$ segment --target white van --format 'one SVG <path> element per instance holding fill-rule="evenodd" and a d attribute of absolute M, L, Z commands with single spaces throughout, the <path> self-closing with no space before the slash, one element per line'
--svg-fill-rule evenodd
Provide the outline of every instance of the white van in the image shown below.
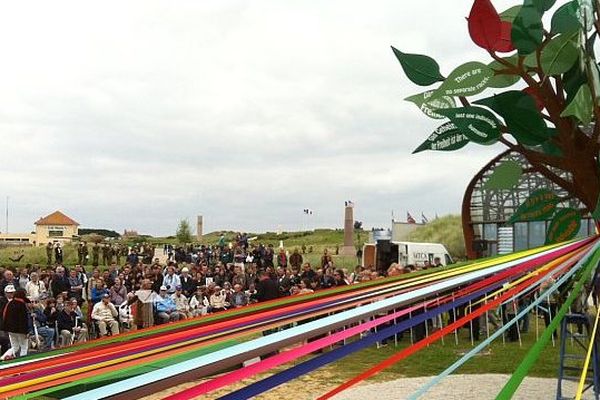
<path fill-rule="evenodd" d="M 427 260 L 432 265 L 435 258 L 439 258 L 442 265 L 446 266 L 454 262 L 444 245 L 436 243 L 398 242 L 385 240 L 374 243 L 368 243 L 363 246 L 362 265 L 366 267 L 370 266 L 374 267 L 378 270 L 387 270 L 392 263 L 398 263 L 403 266 L 412 265 L 416 267 L 422 267 Z"/>

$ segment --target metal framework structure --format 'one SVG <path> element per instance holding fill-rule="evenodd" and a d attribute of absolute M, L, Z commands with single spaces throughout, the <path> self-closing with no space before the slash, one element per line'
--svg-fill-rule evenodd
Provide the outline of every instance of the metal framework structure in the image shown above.
<path fill-rule="evenodd" d="M 520 153 L 509 150 L 497 156 L 476 174 L 467 187 L 463 200 L 462 211 L 463 230 L 468 257 L 472 259 L 497 254 L 498 228 L 503 227 L 512 227 L 507 222 L 518 206 L 524 202 L 532 192 L 538 189 L 545 188 L 552 190 L 561 200 L 558 205 L 559 209 L 569 207 L 581 210 L 584 217 L 579 235 L 586 236 L 593 232 L 593 223 L 585 208 L 579 200 L 570 196 L 568 192 L 539 173 L 531 165 Z M 509 190 L 485 190 L 484 186 L 496 167 L 500 164 L 509 160 L 517 162 L 523 169 L 523 173 L 516 187 Z M 518 232 L 524 232 L 528 236 L 531 228 L 538 231 L 533 240 L 527 239 L 525 247 L 523 241 L 513 235 L 513 247 L 518 247 L 514 250 L 533 247 L 540 244 L 540 231 L 545 236 L 548 221 L 542 221 L 533 226 L 522 226 L 516 227 Z M 569 173 L 553 168 L 553 172 L 570 181 L 571 177 Z"/>

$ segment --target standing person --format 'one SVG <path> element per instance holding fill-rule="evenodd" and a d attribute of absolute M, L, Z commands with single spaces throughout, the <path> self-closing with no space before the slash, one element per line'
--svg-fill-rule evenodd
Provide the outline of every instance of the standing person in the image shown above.
<path fill-rule="evenodd" d="M 58 241 L 54 249 L 55 257 L 55 263 L 58 264 L 62 264 L 63 262 L 63 250 L 61 245 Z"/>
<path fill-rule="evenodd" d="M 109 265 L 112 260 L 110 259 L 113 257 L 110 257 L 111 248 L 109 244 L 108 243 L 104 243 L 106 244 L 103 244 L 101 249 L 102 253 L 102 262 L 104 266 Z"/>
<path fill-rule="evenodd" d="M 298 248 L 294 249 L 293 254 L 289 257 L 289 261 L 292 269 L 293 269 L 294 273 L 296 273 L 299 271 L 303 261 L 303 258 L 298 249 L 296 249 Z"/>
<path fill-rule="evenodd" d="M 99 254 L 100 250 L 99 245 L 98 243 L 94 243 L 92 246 L 92 264 L 95 268 L 96 267 L 99 265 Z"/>
<path fill-rule="evenodd" d="M 276 282 L 272 279 L 267 271 L 262 271 L 260 279 L 256 286 L 257 293 L 256 297 L 259 302 L 271 300 L 275 299 L 279 297 L 279 292 L 278 287 Z M 276 332 L 279 330 L 276 328 L 263 331 L 262 333 L 263 337 Z M 275 351 L 261 356 L 261 359 L 267 358 L 271 356 L 275 355 L 279 352 Z"/>
<path fill-rule="evenodd" d="M 48 242 L 45 247 L 46 251 L 47 261 L 47 265 L 50 266 L 52 265 L 53 248 L 53 244 L 52 242 Z"/>
<path fill-rule="evenodd" d="M 333 262 L 331 255 L 328 254 L 328 250 L 326 249 L 325 249 L 322 257 L 321 258 L 321 268 L 324 269 L 328 267 L 330 262 Z"/>
<path fill-rule="evenodd" d="M 279 252 L 277 256 L 277 261 L 278 267 L 287 268 L 287 256 L 285 251 L 284 248 L 280 248 Z"/>
<path fill-rule="evenodd" d="M 148 279 L 142 279 L 140 290 L 135 292 L 135 305 L 134 324 L 140 329 L 149 327 L 154 325 L 154 318 L 153 309 L 154 299 L 157 293 L 152 290 L 152 282 Z"/>
<path fill-rule="evenodd" d="M 23 357 L 27 355 L 29 345 L 27 337 L 28 329 L 28 322 L 29 314 L 27 305 L 28 301 L 24 290 L 20 289 L 14 292 L 14 296 L 12 300 L 8 302 L 3 311 L 2 325 L 2 330 L 8 332 L 12 353 L 14 357 L 18 356 Z"/>
<path fill-rule="evenodd" d="M 84 246 L 83 242 L 81 242 L 78 247 L 77 250 L 78 259 L 77 263 L 80 264 L 84 263 L 83 262 L 83 246 Z"/>
<path fill-rule="evenodd" d="M 2 356 L 0 360 L 4 360 L 8 358 L 13 358 L 14 356 L 12 353 L 10 343 L 7 332 L 3 330 L 3 317 L 5 308 L 8 303 L 13 299 L 15 291 L 15 287 L 13 284 L 9 284 L 2 288 L 0 299 L 0 347 Z"/>

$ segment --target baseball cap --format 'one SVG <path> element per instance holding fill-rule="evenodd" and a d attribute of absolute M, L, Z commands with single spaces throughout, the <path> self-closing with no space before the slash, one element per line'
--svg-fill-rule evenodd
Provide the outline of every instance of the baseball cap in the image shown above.
<path fill-rule="evenodd" d="M 181 285 L 177 285 L 175 289 L 178 290 L 182 290 L 182 286 Z"/>
<path fill-rule="evenodd" d="M 5 293 L 14 293 L 15 291 L 15 287 L 12 285 L 7 285 L 4 290 Z"/>
<path fill-rule="evenodd" d="M 103 298 L 107 298 L 111 296 L 107 293 L 106 293 L 102 295 Z"/>
<path fill-rule="evenodd" d="M 189 272 L 189 269 L 186 267 L 185 267 L 180 271 L 185 272 Z"/>
<path fill-rule="evenodd" d="M 161 286 L 160 289 L 160 291 L 167 291 L 167 287 L 165 286 Z"/>

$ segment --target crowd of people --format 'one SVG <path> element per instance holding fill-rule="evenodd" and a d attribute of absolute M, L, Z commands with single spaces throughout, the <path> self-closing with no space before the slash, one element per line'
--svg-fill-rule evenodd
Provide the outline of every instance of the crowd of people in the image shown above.
<path fill-rule="evenodd" d="M 223 236 L 217 245 L 163 246 L 163 257 L 154 257 L 156 248 L 149 245 L 93 245 L 90 258 L 85 249 L 86 244 L 77 245 L 78 263 L 68 268 L 62 262 L 62 252 L 53 261 L 51 256 L 59 246 L 48 246 L 48 266 L 30 265 L 19 269 L 0 267 L 0 361 L 26 355 L 32 350 L 41 351 L 85 341 L 91 338 L 100 337 L 218 312 L 276 298 L 314 292 L 319 290 L 413 272 L 417 269 L 439 268 L 442 264 L 438 258 L 419 266 L 404 266 L 394 263 L 385 271 L 379 271 L 372 266 L 357 265 L 352 271 L 336 267 L 332 256 L 326 249 L 315 266 L 305 260 L 305 249 L 288 251 L 282 247 L 261 244 L 251 245 L 245 235 L 239 235 L 233 243 L 225 243 Z M 499 318 L 489 315 L 491 325 L 497 325 L 514 315 L 528 304 L 529 298 L 525 295 L 512 307 L 503 306 Z M 556 312 L 558 300 L 553 295 L 543 304 L 546 326 Z M 417 341 L 427 333 L 427 324 L 421 323 L 414 327 L 412 334 Z M 474 341 L 479 339 L 480 321 L 476 318 L 469 327 Z M 448 314 L 448 323 L 463 315 L 467 310 L 457 309 Z M 519 324 L 519 330 L 526 332 L 530 323 L 527 315 Z M 508 332 L 508 340 L 517 340 L 519 333 L 516 327 Z M 430 328 L 442 327 L 442 321 L 430 320 Z M 108 264 L 100 268 L 99 262 Z M 107 249 L 105 259 L 102 249 Z"/>
<path fill-rule="evenodd" d="M 285 249 L 261 244 L 250 247 L 247 236 L 239 235 L 233 244 L 225 244 L 224 237 L 214 246 L 165 246 L 166 263 L 147 255 L 154 254 L 154 246 L 144 245 L 128 247 L 126 253 L 123 245 L 93 245 L 90 258 L 84 243 L 78 245 L 78 264 L 67 268 L 62 262 L 62 253 L 52 261 L 51 257 L 59 246 L 47 246 L 49 262 L 47 266 L 31 265 L 18 269 L 0 267 L 0 343 L 3 360 L 25 355 L 33 348 L 38 351 L 88 340 L 91 336 L 99 337 L 222 311 L 245 306 L 251 303 L 379 278 L 379 273 L 372 268 L 357 267 L 352 273 L 335 267 L 332 256 L 325 250 L 317 266 L 306 262 L 298 249 L 288 253 Z M 105 247 L 107 258 L 100 257 Z M 107 267 L 97 265 L 106 261 Z"/>

